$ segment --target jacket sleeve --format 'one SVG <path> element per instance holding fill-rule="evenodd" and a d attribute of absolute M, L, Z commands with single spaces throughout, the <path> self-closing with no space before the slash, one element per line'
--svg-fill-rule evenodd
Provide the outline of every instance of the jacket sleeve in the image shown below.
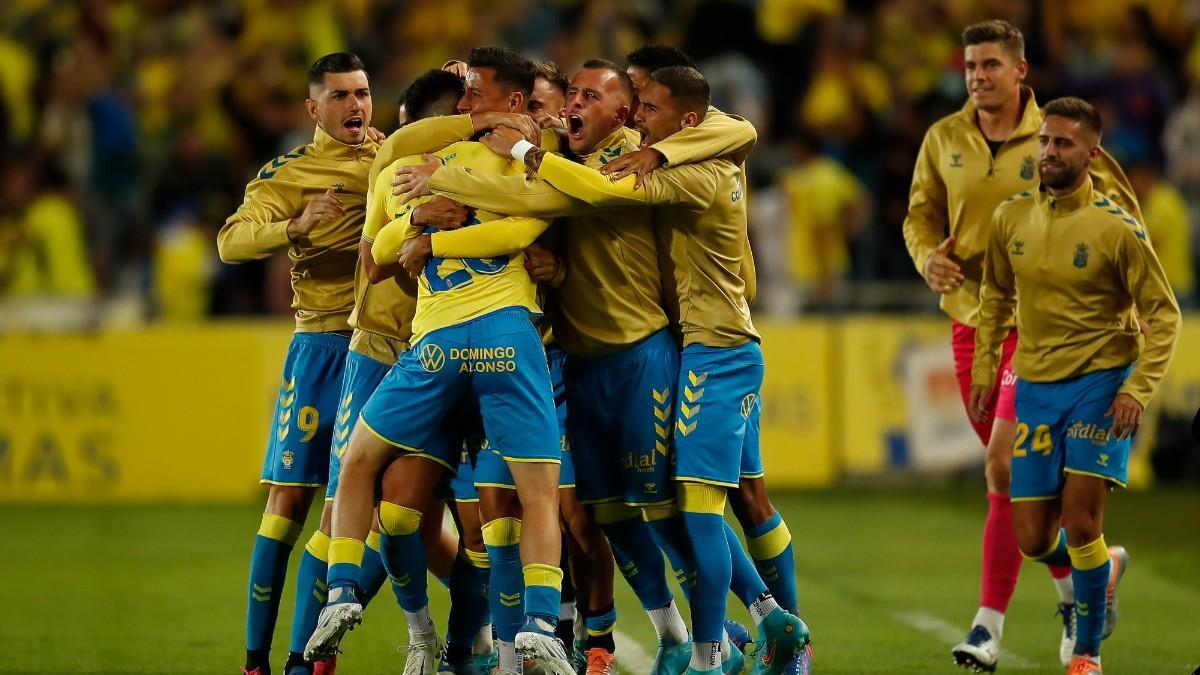
<path fill-rule="evenodd" d="M 948 222 L 947 211 L 947 193 L 945 185 L 938 173 L 934 158 L 936 151 L 932 146 L 934 142 L 931 135 L 927 133 L 918 154 L 911 185 L 908 212 L 903 224 L 903 234 L 906 246 L 919 274 L 923 276 L 925 261 L 945 237 Z"/>
<path fill-rule="evenodd" d="M 562 217 L 582 214 L 593 208 L 585 202 L 570 197 L 539 178 L 529 178 L 519 175 L 488 174 L 466 170 L 462 167 L 445 166 L 438 169 L 431 177 L 430 188 L 434 194 L 441 195 L 473 208 L 498 213 L 546 218 Z"/>
<path fill-rule="evenodd" d="M 1002 346 L 1011 326 L 1016 306 L 1015 278 L 1007 252 L 1003 215 L 998 212 L 992 218 L 988 243 L 984 257 L 974 358 L 972 370 L 972 384 L 989 387 L 993 386 L 999 368 Z"/>
<path fill-rule="evenodd" d="M 712 169 L 704 164 L 687 164 L 660 170 L 646 176 L 642 189 L 635 189 L 635 176 L 629 176 L 614 182 L 596 170 L 553 155 L 546 155 L 539 168 L 539 176 L 558 189 L 591 205 L 607 207 L 670 204 L 684 205 L 699 210 L 704 210 L 712 203 L 717 178 Z"/>
<path fill-rule="evenodd" d="M 474 134 L 470 115 L 459 115 L 439 116 L 426 118 L 401 127 L 382 142 L 373 161 L 368 175 L 369 185 L 374 185 L 377 177 L 382 169 L 398 159 L 406 156 L 438 151 L 453 143 L 469 139 Z"/>
<path fill-rule="evenodd" d="M 651 146 L 666 158 L 666 166 L 675 166 L 718 157 L 726 157 L 738 165 L 744 162 L 757 141 L 757 132 L 753 124 L 741 117 L 725 113 L 711 106 L 703 121 L 695 127 L 686 128 Z"/>
<path fill-rule="evenodd" d="M 1140 319 L 1150 326 L 1145 339 L 1145 346 L 1132 372 L 1120 391 L 1130 395 L 1144 407 L 1149 403 L 1162 380 L 1170 363 L 1181 327 L 1182 320 L 1180 310 L 1165 273 L 1141 225 L 1125 228 L 1122 232 L 1118 250 L 1118 263 L 1125 287 L 1133 299 Z"/>
<path fill-rule="evenodd" d="M 512 254 L 522 251 L 536 240 L 549 226 L 549 220 L 527 217 L 509 216 L 454 230 L 434 232 L 431 237 L 433 255 L 442 258 L 486 258 Z"/>
<path fill-rule="evenodd" d="M 300 202 L 301 191 L 296 185 L 283 180 L 279 176 L 264 178 L 260 175 L 247 185 L 243 202 L 234 214 L 230 216 L 217 234 L 217 246 L 220 259 L 226 263 L 238 263 L 265 258 L 280 250 L 287 248 L 291 243 L 287 236 L 287 227 L 290 220 L 301 215 L 304 207 Z"/>

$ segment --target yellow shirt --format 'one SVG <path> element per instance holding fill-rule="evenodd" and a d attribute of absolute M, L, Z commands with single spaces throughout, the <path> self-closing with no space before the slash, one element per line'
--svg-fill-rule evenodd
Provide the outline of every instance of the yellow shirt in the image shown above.
<path fill-rule="evenodd" d="M 365 214 L 368 171 L 377 147 L 372 141 L 354 147 L 339 142 L 318 127 L 313 141 L 269 162 L 247 186 L 243 203 L 228 219 L 217 235 L 218 251 L 223 262 L 236 263 L 265 258 L 286 247 L 292 265 L 291 280 L 294 296 L 292 307 L 296 309 L 296 331 L 303 332 L 346 330 L 354 299 L 354 282 L 358 244 Z M 344 216 L 316 225 L 304 246 L 290 243 L 286 231 L 289 220 L 300 217 L 310 200 L 332 187 L 344 206 Z"/>
<path fill-rule="evenodd" d="M 650 211 L 644 208 L 600 211 L 555 189 L 543 180 L 526 178 L 523 171 L 511 176 L 484 175 L 448 165 L 435 172 L 429 185 L 434 192 L 476 208 L 546 218 L 569 217 L 562 231 L 562 246 L 566 275 L 555 294 L 558 309 L 554 331 L 557 344 L 568 353 L 589 356 L 612 353 L 633 345 L 667 326 L 657 244 Z M 586 166 L 596 168 L 636 148 L 637 132 L 622 128 L 610 135 L 595 152 L 583 158 Z M 476 253 L 468 247 L 480 245 L 478 233 L 462 230 L 434 234 L 434 245 L 459 256 Z"/>
<path fill-rule="evenodd" d="M 1191 295 L 1194 284 L 1194 274 L 1191 261 L 1191 233 L 1187 203 L 1177 188 L 1163 181 L 1157 183 L 1145 197 L 1144 212 L 1146 225 L 1150 232 L 1152 242 L 1172 287 L 1178 295 L 1186 297 Z"/>
<path fill-rule="evenodd" d="M 535 218 L 508 217 L 484 210 L 477 210 L 468 224 L 481 241 L 489 239 L 481 233 L 500 233 L 501 245 L 494 249 L 477 248 L 467 257 L 448 258 L 439 245 L 439 233 L 432 236 L 433 256 L 419 279 L 416 310 L 412 325 L 412 342 L 416 343 L 431 331 L 463 323 L 503 308 L 522 307 L 535 314 L 541 314 L 536 299 L 536 288 L 524 268 L 524 249 L 548 227 L 548 221 Z M 370 230 L 364 230 L 363 237 L 373 241 L 372 254 L 377 263 L 382 265 L 397 262 L 403 242 L 421 233 L 411 222 L 412 210 L 432 197 L 425 197 L 399 205 L 400 197 L 391 196 L 389 188 L 386 204 L 387 212 L 395 217 L 376 234 Z M 519 171 L 509 160 L 499 157 L 479 142 L 458 142 L 436 153 L 448 165 L 461 166 L 482 174 L 513 174 Z M 378 179 L 381 183 L 390 180 L 385 174 Z"/>
<path fill-rule="evenodd" d="M 24 211 L 8 222 L 0 222 L 0 255 L 9 248 L 9 254 L 0 256 L 0 295 L 48 295 L 66 297 L 86 298 L 94 292 L 95 284 L 88 256 L 83 223 L 77 208 L 66 196 L 54 191 L 36 197 Z M 5 245 L 6 240 L 16 241 L 15 245 Z"/>
<path fill-rule="evenodd" d="M 836 161 L 823 157 L 816 157 L 806 164 L 783 171 L 780 177 L 780 184 L 787 199 L 789 220 L 788 235 L 792 277 L 800 282 L 813 283 L 828 278 L 840 278 L 849 267 L 849 255 L 844 228 L 845 214 L 862 196 L 862 186 L 854 176 Z"/>
<path fill-rule="evenodd" d="M 1168 368 L 1180 328 L 1181 315 L 1165 274 L 1141 224 L 1093 187 L 1090 179 L 1072 194 L 1058 199 L 1041 190 L 1022 193 L 999 205 L 992 220 L 984 268 L 972 383 L 990 387 L 994 381 L 1002 346 L 1015 310 L 1019 339 L 1013 363 L 1019 377 L 1034 382 L 1053 382 L 1138 362 L 1122 389 L 1145 407 Z M 1149 325 L 1143 353 L 1133 306 Z"/>
<path fill-rule="evenodd" d="M 1025 105 L 1020 123 L 994 156 L 977 124 L 974 104 L 969 100 L 961 110 L 935 123 L 926 134 L 918 155 L 910 192 L 909 210 L 902 227 L 906 245 L 919 273 L 923 273 L 925 260 L 949 234 L 957 238 L 951 258 L 961 266 L 965 281 L 959 289 L 941 297 L 941 309 L 952 318 L 967 325 L 976 326 L 982 265 L 992 213 L 1002 200 L 1020 191 L 1036 189 L 1039 180 L 1037 175 L 1038 135 L 1043 117 L 1030 90 L 1024 88 Z M 1138 221 L 1142 221 L 1136 198 L 1120 166 L 1105 152 L 1090 168 L 1096 189 L 1120 205 Z"/>
<path fill-rule="evenodd" d="M 598 207 L 648 205 L 661 207 L 655 210 L 655 220 L 670 227 L 670 253 L 679 305 L 679 322 L 685 345 L 696 344 L 713 347 L 732 347 L 760 338 L 753 325 L 745 295 L 745 282 L 740 274 L 747 235 L 746 203 L 742 172 L 739 166 L 726 159 L 716 159 L 661 169 L 646 176 L 642 189 L 635 190 L 633 176 L 614 182 L 595 170 L 556 156 L 546 156 L 537 174 L 561 191 Z"/>

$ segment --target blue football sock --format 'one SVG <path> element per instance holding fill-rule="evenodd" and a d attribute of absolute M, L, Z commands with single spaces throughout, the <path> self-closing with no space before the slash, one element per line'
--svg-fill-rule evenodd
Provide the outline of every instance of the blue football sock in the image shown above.
<path fill-rule="evenodd" d="M 358 584 L 361 591 L 360 598 L 362 604 L 365 608 L 377 594 L 389 577 L 383 562 L 381 550 L 381 534 L 373 531 L 368 534 Z"/>
<path fill-rule="evenodd" d="M 303 552 L 297 574 L 296 593 L 296 604 L 293 616 L 289 651 L 293 653 L 302 653 L 317 624 L 319 614 L 327 598 L 327 589 L 326 578 L 328 567 L 329 536 L 317 529 L 308 541 Z"/>
<path fill-rule="evenodd" d="M 489 561 L 485 553 L 477 553 L 467 550 L 454 559 L 450 588 L 451 607 L 449 615 L 447 641 L 449 645 L 470 650 L 480 629 L 491 620 L 486 588 L 490 569 Z"/>
<path fill-rule="evenodd" d="M 718 642 L 723 640 L 727 590 L 732 580 L 733 566 L 729 545 L 714 545 L 725 540 L 723 515 L 726 493 L 724 488 L 711 485 L 686 482 L 680 484 L 681 508 L 684 526 L 694 551 L 704 551 L 704 555 L 697 557 L 697 583 L 690 599 L 693 637 L 695 643 Z"/>
<path fill-rule="evenodd" d="M 595 507 L 596 520 L 609 541 L 620 571 L 646 611 L 666 606 L 673 599 L 667 583 L 663 557 L 647 523 L 642 520 L 640 512 L 623 504 L 600 504 Z"/>
<path fill-rule="evenodd" d="M 585 626 L 587 635 L 586 648 L 601 647 L 611 653 L 615 651 L 615 644 L 613 634 L 617 617 L 615 606 L 610 605 L 595 612 L 589 612 L 585 614 Z"/>
<path fill-rule="evenodd" d="M 255 540 L 250 569 L 246 626 L 246 647 L 248 651 L 270 648 L 286 577 L 288 557 L 302 529 L 302 524 L 276 515 L 264 514 Z"/>
<path fill-rule="evenodd" d="M 514 642 L 517 633 L 524 622 L 524 582 L 519 547 L 521 521 L 513 518 L 501 518 L 485 523 L 482 529 L 490 564 L 489 599 L 497 638 L 506 642 Z"/>
<path fill-rule="evenodd" d="M 527 619 L 536 618 L 555 626 L 559 618 L 561 599 L 561 587 L 563 576 L 562 569 L 554 565 L 538 563 L 523 565 L 522 571 L 525 590 L 525 615 Z"/>
<path fill-rule="evenodd" d="M 1075 589 L 1075 608 L 1077 624 L 1075 655 L 1099 656 L 1107 606 L 1106 592 L 1111 568 L 1111 562 L 1105 541 L 1102 535 L 1096 540 L 1081 547 L 1069 547 L 1069 553 L 1072 563 L 1072 577 Z"/>
<path fill-rule="evenodd" d="M 666 556 L 678 584 L 685 599 L 690 600 L 691 591 L 696 585 L 696 564 L 692 559 L 692 545 L 688 538 L 681 514 L 674 505 L 643 508 L 644 517 L 650 528 L 650 532 L 658 546 Z"/>
<path fill-rule="evenodd" d="M 766 521 L 745 531 L 749 552 L 762 579 L 773 596 L 786 611 L 798 616 L 799 612 L 795 575 L 795 562 L 791 535 L 781 515 L 777 512 Z"/>
<path fill-rule="evenodd" d="M 741 541 L 731 525 L 722 519 L 726 542 L 730 553 L 731 563 L 731 578 L 730 589 L 742 602 L 744 606 L 748 607 L 763 593 L 768 589 L 742 545 Z"/>
<path fill-rule="evenodd" d="M 420 525 L 421 515 L 418 511 L 384 501 L 379 505 L 380 539 L 383 562 L 390 578 L 399 604 L 405 612 L 418 612 L 428 606 L 427 579 L 427 562 L 423 544 L 420 537 Z"/>

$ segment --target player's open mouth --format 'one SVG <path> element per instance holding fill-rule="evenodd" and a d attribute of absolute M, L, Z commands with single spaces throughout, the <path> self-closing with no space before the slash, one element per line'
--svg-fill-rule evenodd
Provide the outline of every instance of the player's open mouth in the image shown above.
<path fill-rule="evenodd" d="M 569 115 L 567 120 L 568 124 L 568 136 L 574 139 L 578 139 L 582 137 L 582 131 L 584 123 L 581 117 L 577 115 Z"/>
<path fill-rule="evenodd" d="M 346 129 L 355 133 L 362 132 L 364 121 L 362 117 L 352 117 L 344 122 L 344 126 Z"/>

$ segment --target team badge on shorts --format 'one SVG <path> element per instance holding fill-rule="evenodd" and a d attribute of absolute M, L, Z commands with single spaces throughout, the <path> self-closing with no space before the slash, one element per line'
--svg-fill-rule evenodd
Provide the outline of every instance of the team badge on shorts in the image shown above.
<path fill-rule="evenodd" d="M 294 452 L 290 451 L 284 451 L 281 456 L 281 462 L 284 469 L 291 470 L 294 464 Z"/>

